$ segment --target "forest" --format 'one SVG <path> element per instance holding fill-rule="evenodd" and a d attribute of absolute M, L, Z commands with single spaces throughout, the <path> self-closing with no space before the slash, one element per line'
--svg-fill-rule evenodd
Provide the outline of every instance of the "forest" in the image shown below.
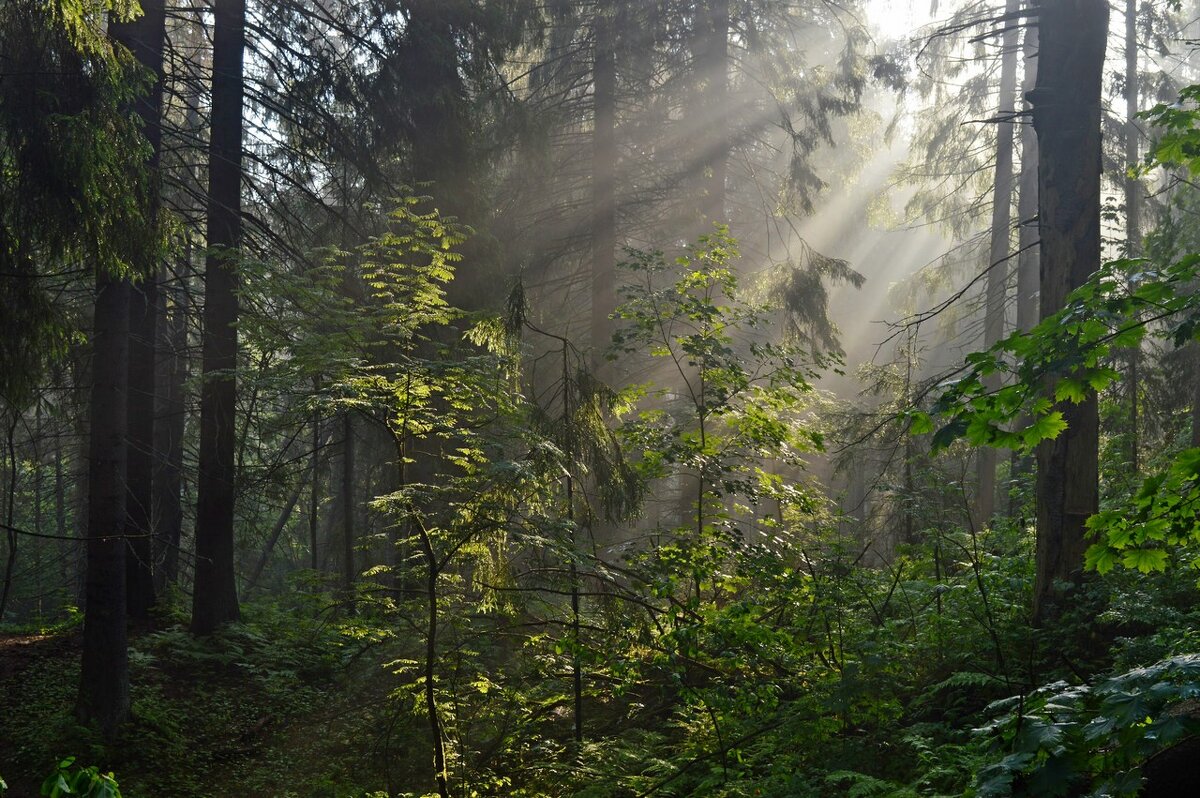
<path fill-rule="evenodd" d="M 4 798 L 653 798 L 1187 797 L 1200 791 L 1200 520 L 1200 2 L 1191 0 L 273 0 L 0 0 L 0 795 Z"/>

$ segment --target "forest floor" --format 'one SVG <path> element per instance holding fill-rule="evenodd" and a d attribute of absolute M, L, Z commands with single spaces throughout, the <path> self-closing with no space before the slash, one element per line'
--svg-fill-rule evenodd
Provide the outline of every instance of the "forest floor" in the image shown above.
<path fill-rule="evenodd" d="M 105 746 L 91 730 L 78 726 L 72 715 L 79 669 L 81 637 L 78 627 L 30 634 L 0 634 L 0 774 L 11 788 L 4 798 L 37 798 L 41 782 L 64 756 L 115 773 L 124 798 L 201 798 L 209 796 L 252 795 L 304 798 L 340 798 L 383 787 L 391 779 L 404 781 L 409 774 L 380 772 L 380 762 L 404 762 L 394 747 L 404 745 L 405 723 L 397 723 L 395 703 L 386 700 L 393 683 L 381 666 L 381 646 L 350 646 L 312 629 L 287 629 L 274 617 L 270 622 L 241 624 L 214 638 L 196 641 L 181 623 L 160 624 L 131 638 L 132 716 L 118 747 Z"/>

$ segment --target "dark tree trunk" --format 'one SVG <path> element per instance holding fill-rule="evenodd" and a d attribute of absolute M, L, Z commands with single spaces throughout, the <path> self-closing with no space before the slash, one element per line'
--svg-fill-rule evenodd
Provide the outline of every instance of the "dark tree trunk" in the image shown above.
<path fill-rule="evenodd" d="M 320 498 L 319 492 L 321 435 L 321 418 L 319 410 L 314 409 L 311 423 L 312 431 L 312 451 L 310 457 L 310 482 L 308 524 L 310 552 L 310 565 L 313 572 L 321 570 L 318 555 L 319 548 L 318 533 L 319 528 L 318 517 Z"/>
<path fill-rule="evenodd" d="M 202 365 L 204 379 L 202 387 L 196 528 L 196 559 L 193 601 L 192 631 L 205 635 L 240 617 L 234 570 L 235 428 L 238 299 L 237 294 L 239 261 L 242 238 L 241 198 L 245 28 L 245 0 L 215 0 L 214 13 L 212 117 L 209 166 L 208 222 Z"/>
<path fill-rule="evenodd" d="M 55 532 L 58 538 L 58 545 L 61 581 L 63 585 L 73 585 L 74 571 L 72 566 L 75 552 L 74 541 L 70 540 L 67 518 L 66 476 L 64 466 L 64 460 L 61 429 L 54 434 L 54 483 L 55 505 Z M 74 589 L 68 588 L 67 596 L 74 596 Z"/>
<path fill-rule="evenodd" d="M 187 369 L 188 290 L 185 283 L 175 289 L 169 329 L 160 339 L 164 352 L 164 360 L 169 366 L 163 378 L 157 430 L 159 461 L 154 480 L 156 515 L 156 581 L 159 592 L 178 582 L 179 552 L 182 539 L 183 515 L 182 489 L 184 440 L 187 410 L 185 392 Z M 191 263 L 190 248 L 184 258 L 181 283 L 187 280 Z"/>
<path fill-rule="evenodd" d="M 616 119 L 616 69 L 614 43 L 614 20 L 602 9 L 597 15 L 595 31 L 594 76 L 593 205 L 592 234 L 591 336 L 594 372 L 604 372 L 604 354 L 611 336 L 611 324 L 609 316 L 615 308 L 616 190 L 617 147 L 615 131 Z"/>
<path fill-rule="evenodd" d="M 1030 97 L 1039 145 L 1039 212 L 1041 235 L 1041 314 L 1044 319 L 1062 308 L 1070 291 L 1084 283 L 1100 265 L 1101 87 L 1110 11 L 1105 0 L 1049 0 L 1041 6 L 1039 69 L 1036 87 Z M 1034 604 L 1034 622 L 1042 623 L 1054 616 L 1058 581 L 1076 581 L 1082 569 L 1087 519 L 1098 510 L 1098 417 L 1096 396 L 1091 394 L 1082 404 L 1059 403 L 1069 428 L 1056 439 L 1044 442 L 1038 447 L 1036 576 Z"/>
<path fill-rule="evenodd" d="M 356 577 L 355 564 L 355 548 L 356 544 L 355 513 L 356 506 L 355 495 L 355 443 L 353 417 L 349 412 L 344 412 L 343 420 L 342 484 L 343 524 L 342 580 L 344 590 L 348 599 L 352 596 L 353 585 Z"/>
<path fill-rule="evenodd" d="M 132 619 L 146 621 L 156 601 L 153 542 L 156 532 L 154 521 L 154 473 L 156 469 L 155 430 L 155 388 L 157 319 L 158 315 L 157 287 L 152 277 L 148 277 L 141 285 L 132 287 L 130 303 L 130 331 L 128 419 L 129 443 L 127 457 L 127 507 L 129 534 L 127 553 L 126 578 L 128 611 Z"/>
<path fill-rule="evenodd" d="M 1014 126 L 1011 119 L 1016 110 L 1016 82 L 1018 51 L 1018 27 L 1010 25 L 1002 38 L 1002 56 L 997 119 L 996 160 L 987 280 L 984 332 L 984 346 L 989 349 L 1004 337 L 1011 236 L 1011 209 L 1013 189 Z M 995 512 L 996 474 L 999 451 L 990 447 L 982 447 L 977 455 L 977 488 L 975 515 L 979 526 L 989 524 Z M 988 376 L 984 386 L 991 392 L 1000 388 L 999 374 Z M 1005 14 L 1014 16 L 1019 10 L 1020 0 L 1007 0 Z"/>
<path fill-rule="evenodd" d="M 135 267 L 144 279 L 131 290 L 129 304 L 128 411 L 127 487 L 128 495 L 126 505 L 128 533 L 126 573 L 127 609 L 131 618 L 145 621 L 155 603 L 153 544 L 153 494 L 156 373 L 157 293 L 158 252 L 144 252 Z M 141 120 L 143 132 L 150 145 L 149 171 L 151 179 L 148 195 L 148 222 L 156 223 L 159 206 L 158 170 L 161 148 L 161 112 L 163 92 L 163 56 L 165 40 L 165 9 L 163 0 L 143 0 L 141 17 L 131 23 L 110 24 L 109 35 L 127 47 L 142 66 L 154 73 L 156 80 L 150 91 L 136 102 L 135 108 Z"/>
<path fill-rule="evenodd" d="M 7 541 L 7 548 L 3 572 L 3 582 L 0 586 L 0 622 L 4 618 L 11 593 L 18 548 L 18 536 L 14 526 L 16 497 L 18 477 L 18 461 L 15 442 L 15 431 L 21 415 L 14 408 L 11 419 L 6 426 L 4 457 L 5 470 L 4 509 L 5 537 Z"/>
<path fill-rule="evenodd" d="M 102 273 L 98 278 L 94 320 L 92 380 L 87 480 L 88 484 L 84 638 L 77 715 L 81 723 L 98 725 L 106 737 L 112 739 L 129 712 L 129 680 L 126 629 L 126 598 L 125 575 L 126 553 L 126 489 L 125 485 L 126 451 L 129 282 Z"/>

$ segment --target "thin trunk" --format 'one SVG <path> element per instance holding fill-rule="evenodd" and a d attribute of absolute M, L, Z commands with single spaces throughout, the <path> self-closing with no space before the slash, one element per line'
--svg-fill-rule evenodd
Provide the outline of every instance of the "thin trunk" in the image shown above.
<path fill-rule="evenodd" d="M 251 575 L 247 581 L 245 588 L 246 593 L 253 591 L 266 566 L 275 547 L 286 528 L 299 501 L 303 492 L 304 480 L 300 480 L 279 515 Z"/>
<path fill-rule="evenodd" d="M 1014 126 L 1011 120 L 1016 110 L 1016 83 L 1018 52 L 1018 27 L 1010 24 L 1002 37 L 1002 54 L 996 134 L 996 157 L 987 278 L 984 332 L 984 346 L 989 349 L 1001 340 L 1004 336 L 1011 236 L 1011 209 L 1014 186 L 1013 162 L 1014 148 Z M 990 523 L 995 511 L 996 477 L 998 450 L 984 446 L 977 454 L 977 493 L 974 511 L 977 525 L 981 527 Z M 985 378 L 985 387 L 989 392 L 1000 389 L 999 374 Z M 1012 16 L 1019 11 L 1020 0 L 1007 0 L 1005 13 Z"/>
<path fill-rule="evenodd" d="M 342 483 L 341 485 L 343 510 L 343 545 L 342 560 L 343 571 L 342 575 L 343 585 L 347 598 L 351 597 L 356 574 L 355 567 L 355 548 L 356 544 L 354 487 L 355 483 L 355 444 L 353 418 L 349 412 L 344 412 L 343 419 Z"/>
<path fill-rule="evenodd" d="M 1101 89 L 1110 10 L 1105 0 L 1054 0 L 1041 6 L 1039 70 L 1037 85 L 1031 96 L 1034 124 L 1039 140 L 1039 214 L 1041 233 L 1041 314 L 1044 319 L 1062 308 L 1070 291 L 1083 284 L 1100 265 Z M 1077 580 L 1082 570 L 1087 519 L 1098 510 L 1098 423 L 1097 400 L 1094 394 L 1079 404 L 1059 403 L 1069 429 L 1038 447 L 1036 576 L 1034 604 L 1034 622 L 1044 623 L 1056 614 L 1057 582 Z M 1054 387 L 1052 378 L 1045 387 L 1051 395 Z"/>
<path fill-rule="evenodd" d="M 183 455 L 187 408 L 185 392 L 187 369 L 188 292 L 185 284 L 175 291 L 169 332 L 161 338 L 168 368 L 164 376 L 159 413 L 160 422 L 156 431 L 158 438 L 158 468 L 154 480 L 156 517 L 156 550 L 155 554 L 157 590 L 161 591 L 178 582 L 179 560 L 183 522 L 182 482 L 183 476 Z M 184 269 L 180 279 L 185 282 L 191 270 L 190 247 L 183 260 Z"/>
<path fill-rule="evenodd" d="M 1130 170 L 1139 160 L 1139 131 L 1136 119 L 1139 107 L 1138 49 L 1136 24 L 1137 0 L 1126 0 L 1125 17 L 1125 97 L 1126 101 L 1125 146 L 1125 167 Z M 1140 346 L 1129 349 L 1127 388 L 1130 414 L 1129 433 L 1129 460 L 1132 473 L 1136 475 L 1140 471 L 1139 454 L 1139 386 Z M 1142 189 L 1139 179 L 1127 173 L 1124 183 L 1124 197 L 1126 209 L 1127 256 L 1132 258 L 1141 256 L 1141 235 Z"/>
<path fill-rule="evenodd" d="M 594 77 L 593 206 L 592 237 L 591 315 L 592 368 L 598 375 L 604 371 L 604 352 L 611 336 L 610 315 L 615 308 L 616 190 L 617 147 L 615 131 L 616 109 L 616 70 L 614 44 L 614 20 L 602 10 L 597 15 L 595 34 Z"/>
<path fill-rule="evenodd" d="M 156 533 L 154 522 L 154 473 L 156 469 L 155 436 L 155 402 L 156 350 L 158 307 L 156 277 L 147 277 L 145 281 L 131 290 L 128 418 L 127 506 L 129 533 L 126 570 L 127 608 L 131 619 L 145 621 L 156 602 L 153 543 Z"/>
<path fill-rule="evenodd" d="M 427 606 L 428 610 L 424 669 L 426 710 L 432 741 L 435 780 L 440 798 L 449 798 L 448 781 L 445 747 L 436 699 L 435 676 L 437 657 L 437 639 L 439 614 L 437 584 L 439 573 L 435 552 L 429 534 L 419 523 L 421 544 L 427 567 L 426 574 Z"/>
<path fill-rule="evenodd" d="M 1019 226 L 1016 298 L 1016 325 L 1018 330 L 1027 332 L 1037 325 L 1039 317 L 1040 259 L 1038 240 L 1040 234 L 1036 220 L 1038 209 L 1038 141 L 1033 125 L 1027 120 L 1020 126 L 1021 156 L 1018 208 L 1018 222 Z M 1039 45 L 1038 25 L 1031 23 L 1026 25 L 1023 44 L 1024 74 L 1022 92 L 1025 97 L 1035 88 L 1037 72 L 1037 53 Z M 1032 457 L 1014 453 L 1011 463 L 1013 481 L 1032 471 Z M 1015 515 L 1018 509 L 1013 502 L 1009 508 L 1010 517 Z M 1024 106 L 1030 107 L 1027 99 Z"/>
<path fill-rule="evenodd" d="M 192 626 L 196 634 L 210 634 L 223 624 L 240 619 L 234 571 L 235 433 L 238 298 L 237 294 L 240 251 L 242 240 L 241 200 L 245 30 L 245 0 L 214 0 L 212 119 L 209 164 L 208 220 L 203 343 L 203 373 L 196 528 L 196 558 Z"/>
<path fill-rule="evenodd" d="M 35 429 L 32 443 L 33 485 L 33 507 L 34 513 L 33 532 L 39 537 L 34 541 L 35 607 L 36 617 L 40 619 L 43 612 L 43 579 L 41 558 L 44 541 L 41 537 L 43 530 L 43 500 L 44 488 L 42 455 L 40 447 L 43 435 L 42 407 L 40 397 L 35 404 Z"/>
<path fill-rule="evenodd" d="M 68 585 L 73 579 L 73 571 L 71 567 L 74 551 L 73 541 L 69 540 L 66 504 L 66 485 L 61 428 L 54 434 L 54 482 L 55 504 L 55 530 L 58 542 L 61 584 Z M 72 595 L 71 591 L 66 595 Z"/>
<path fill-rule="evenodd" d="M 1022 331 L 1030 331 L 1039 322 L 1040 261 L 1038 244 L 1040 233 L 1036 219 L 1038 212 L 1038 138 L 1033 126 L 1027 119 L 1021 126 L 1021 164 L 1018 211 L 1019 223 L 1019 248 L 1017 278 L 1017 328 Z M 1022 90 L 1026 97 L 1035 89 L 1037 77 L 1039 40 L 1038 25 L 1030 23 L 1026 26 L 1023 45 L 1024 75 Z M 1025 105 L 1027 109 L 1031 107 L 1027 99 Z"/>
<path fill-rule="evenodd" d="M 5 533 L 8 547 L 5 561 L 3 585 L 0 589 L 0 622 L 4 618 L 11 592 L 13 575 L 18 549 L 18 539 L 14 525 L 15 521 L 15 510 L 18 469 L 15 445 L 15 431 L 20 416 L 13 410 L 13 416 L 6 429 L 5 442 L 5 464 L 8 478 L 5 489 Z"/>
<path fill-rule="evenodd" d="M 712 138 L 705 141 L 704 152 L 704 182 L 702 215 L 706 223 L 706 233 L 710 223 L 725 221 L 728 165 L 732 147 L 731 117 L 728 113 L 729 69 L 730 0 L 709 0 L 704 6 L 707 13 L 706 28 L 703 38 L 703 56 L 698 63 L 705 86 L 703 130 L 712 131 Z"/>
<path fill-rule="evenodd" d="M 1193 359 L 1192 375 L 1191 438 L 1191 447 L 1200 449 L 1200 343 L 1192 342 L 1189 346 L 1191 350 Z"/>
<path fill-rule="evenodd" d="M 312 419 L 312 451 L 310 457 L 310 483 L 308 525 L 310 552 L 310 566 L 313 571 L 319 571 L 318 546 L 318 537 L 319 531 L 318 516 L 320 496 L 319 491 L 319 470 L 321 435 L 321 419 L 319 410 L 314 409 Z"/>
<path fill-rule="evenodd" d="M 583 742 L 583 712 L 582 708 L 583 688 L 582 664 L 580 656 L 581 610 L 580 584 L 577 563 L 578 545 L 574 506 L 574 479 L 572 471 L 574 456 L 574 443 L 572 428 L 571 386 L 568 349 L 564 343 L 562 351 L 563 426 L 565 441 L 565 453 L 569 466 L 565 474 L 566 515 L 570 531 L 571 559 L 569 570 L 571 590 L 572 675 L 574 740 L 578 748 Z"/>
<path fill-rule="evenodd" d="M 130 700 L 126 628 L 125 554 L 126 548 L 126 490 L 124 481 L 126 452 L 128 337 L 130 284 L 102 272 L 98 277 L 94 319 L 92 381 L 87 481 L 88 485 L 86 544 L 85 610 L 81 677 L 76 709 L 80 722 L 98 725 L 106 738 L 114 738 L 118 728 L 128 716 Z"/>

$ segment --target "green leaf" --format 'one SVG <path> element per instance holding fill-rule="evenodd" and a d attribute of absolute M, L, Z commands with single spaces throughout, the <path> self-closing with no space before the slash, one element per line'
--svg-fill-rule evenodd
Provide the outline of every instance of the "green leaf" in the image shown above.
<path fill-rule="evenodd" d="M 951 445 L 965 433 L 969 425 L 969 420 L 966 418 L 956 418 L 941 428 L 934 436 L 931 442 L 931 448 L 934 453 L 945 449 Z"/>
<path fill-rule="evenodd" d="M 1060 402 L 1065 401 L 1070 401 L 1077 404 L 1086 400 L 1088 394 L 1087 387 L 1083 382 L 1072 378 L 1062 378 L 1055 387 L 1055 400 Z"/>
<path fill-rule="evenodd" d="M 932 433 L 934 430 L 934 425 L 930 416 L 926 413 L 917 411 L 910 414 L 909 434 L 914 436 Z"/>
<path fill-rule="evenodd" d="M 1111 548 L 1104 544 L 1094 544 L 1085 552 L 1085 567 L 1090 570 L 1094 570 L 1102 575 L 1110 572 L 1115 566 L 1117 562 L 1117 553 Z"/>
<path fill-rule="evenodd" d="M 1060 411 L 1054 411 L 1046 415 L 1037 418 L 1023 434 L 1026 445 L 1032 447 L 1044 440 L 1053 440 L 1069 427 Z"/>
<path fill-rule="evenodd" d="M 1131 549 L 1124 553 L 1122 560 L 1124 567 L 1135 568 L 1140 572 L 1146 574 L 1154 572 L 1161 572 L 1166 570 L 1167 552 L 1159 549 Z"/>

